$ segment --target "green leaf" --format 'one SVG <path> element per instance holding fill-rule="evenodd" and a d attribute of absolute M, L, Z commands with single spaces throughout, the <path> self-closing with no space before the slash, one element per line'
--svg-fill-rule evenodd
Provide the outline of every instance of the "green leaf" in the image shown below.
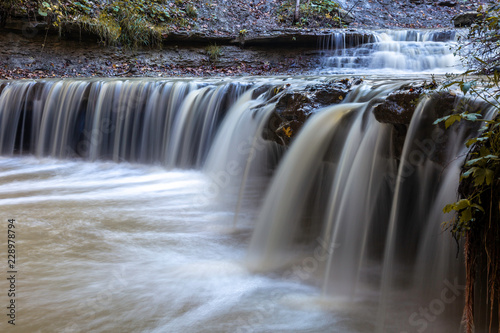
<path fill-rule="evenodd" d="M 471 207 L 475 208 L 480 211 L 484 213 L 485 212 L 482 206 L 481 206 L 477 204 L 472 204 Z"/>
<path fill-rule="evenodd" d="M 467 161 L 468 162 L 464 165 L 467 167 L 470 167 L 477 163 L 484 160 L 483 159 L 482 157 L 480 158 L 478 158 Z M 482 165 L 482 163 L 478 163 L 481 165 Z"/>
<path fill-rule="evenodd" d="M 472 214 L 471 207 L 466 208 L 468 209 L 463 210 L 460 214 L 460 222 L 465 223 L 466 223 L 472 220 Z"/>
<path fill-rule="evenodd" d="M 485 146 L 482 146 L 480 149 L 480 156 L 485 156 L 490 155 L 490 151 L 491 153 L 490 149 Z"/>
<path fill-rule="evenodd" d="M 448 128 L 456 122 L 456 121 L 460 121 L 462 119 L 461 115 L 451 115 L 445 122 L 445 126 L 446 130 Z"/>
<path fill-rule="evenodd" d="M 478 141 L 478 138 L 471 138 L 473 139 L 469 139 L 466 143 L 466 147 L 468 148 L 472 145 Z"/>
<path fill-rule="evenodd" d="M 491 185 L 494 179 L 494 171 L 490 169 L 485 169 L 485 177 L 486 185 Z"/>
<path fill-rule="evenodd" d="M 469 167 L 475 165 L 481 166 L 485 166 L 485 164 L 492 160 L 496 160 L 495 161 L 499 160 L 498 156 L 489 154 L 491 155 L 482 156 L 478 158 L 473 159 L 468 161 L 465 165 Z"/>
<path fill-rule="evenodd" d="M 443 209 L 443 213 L 449 213 L 453 210 L 455 210 L 455 204 L 447 204 Z"/>
<path fill-rule="evenodd" d="M 485 181 L 486 173 L 484 168 L 476 168 L 475 172 L 474 173 L 474 182 L 475 186 L 479 186 L 483 184 Z"/>
<path fill-rule="evenodd" d="M 462 178 L 467 178 L 472 174 L 474 173 L 477 168 L 475 167 L 473 167 L 471 168 L 462 174 Z"/>
<path fill-rule="evenodd" d="M 40 8 L 38 11 L 38 12 L 40 15 L 46 17 L 48 15 L 47 12 L 43 12 Z"/>
<path fill-rule="evenodd" d="M 470 201 L 467 199 L 463 199 L 455 203 L 455 207 L 454 209 L 458 211 L 465 209 L 466 207 L 470 207 Z"/>
<path fill-rule="evenodd" d="M 439 123 L 444 121 L 450 117 L 448 116 L 444 117 L 438 119 L 433 122 L 433 125 L 437 125 Z"/>
<path fill-rule="evenodd" d="M 461 89 L 464 94 L 468 94 L 466 93 L 471 89 L 473 82 L 466 82 L 462 84 L 460 88 L 461 88 Z"/>
<path fill-rule="evenodd" d="M 499 160 L 499 157 L 496 155 L 490 154 L 482 157 L 485 159 L 490 160 L 495 160 L 495 161 Z"/>
<path fill-rule="evenodd" d="M 478 113 L 472 113 L 468 114 L 463 114 L 463 118 L 470 121 L 477 121 L 478 119 L 478 118 L 482 117 L 482 115 Z"/>

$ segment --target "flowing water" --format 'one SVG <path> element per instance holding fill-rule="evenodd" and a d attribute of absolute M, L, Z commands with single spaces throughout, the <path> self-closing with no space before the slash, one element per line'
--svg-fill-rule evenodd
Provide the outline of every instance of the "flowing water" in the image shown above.
<path fill-rule="evenodd" d="M 2 329 L 25 332 L 459 332 L 463 289 L 461 262 L 452 239 L 440 229 L 442 206 L 455 198 L 457 180 L 464 139 L 476 129 L 463 126 L 447 133 L 431 124 L 442 108 L 438 99 L 426 97 L 420 103 L 410 125 L 400 157 L 393 147 L 394 127 L 375 121 L 372 108 L 405 81 L 375 78 L 355 87 L 342 103 L 317 110 L 288 149 L 262 138 L 280 91 L 323 82 L 331 77 L 303 78 L 264 78 L 195 80 L 113 79 L 18 81 L 0 82 L 0 175 L 1 249 L 7 249 L 8 219 L 15 219 L 15 296 L 5 297 L 9 281 L 2 277 Z M 425 44 L 431 37 L 414 33 L 387 33 L 387 39 Z M 15 327 L 7 323 L 7 305 L 15 298 Z"/>
<path fill-rule="evenodd" d="M 458 36 L 457 31 L 413 30 L 383 30 L 361 33 L 347 33 L 339 32 L 326 35 L 322 40 L 320 44 L 323 51 L 322 73 L 366 74 L 379 72 L 400 74 L 405 73 L 423 73 L 442 74 L 464 70 L 459 65 L 458 58 L 454 56 L 454 49 L 457 45 L 456 41 Z"/>

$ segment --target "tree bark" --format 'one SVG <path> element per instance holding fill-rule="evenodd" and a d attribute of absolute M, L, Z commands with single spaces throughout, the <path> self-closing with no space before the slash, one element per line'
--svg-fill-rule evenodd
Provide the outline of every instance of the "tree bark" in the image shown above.
<path fill-rule="evenodd" d="M 298 22 L 299 20 L 299 12 L 300 0 L 296 0 L 294 16 L 294 23 Z"/>

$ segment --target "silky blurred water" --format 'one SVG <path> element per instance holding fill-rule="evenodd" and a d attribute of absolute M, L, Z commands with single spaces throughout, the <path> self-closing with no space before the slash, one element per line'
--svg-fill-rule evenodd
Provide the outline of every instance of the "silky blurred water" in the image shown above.
<path fill-rule="evenodd" d="M 8 325 L 4 315 L 0 327 L 18 332 L 339 332 L 351 331 L 369 332 L 372 326 L 368 313 L 366 318 L 349 315 L 354 309 L 349 307 L 350 302 L 326 301 L 319 296 L 320 291 L 308 284 L 285 279 L 278 274 L 264 275 L 250 273 L 245 266 L 246 251 L 257 202 L 247 202 L 240 214 L 238 230 L 233 230 L 233 203 L 224 203 L 215 199 L 204 205 L 198 200 L 212 180 L 198 171 L 167 171 L 161 167 L 105 162 L 63 161 L 30 157 L 1 157 L 0 162 L 0 211 L 5 223 L 1 224 L 1 235 L 7 235 L 7 218 L 16 219 L 17 262 L 16 326 Z M 9 289 L 5 278 L 0 284 L 3 291 Z M 1 248 L 6 249 L 6 237 L 1 237 Z"/>
<path fill-rule="evenodd" d="M 239 81 L 213 84 L 151 80 L 13 81 L 5 86 L 0 120 L 2 156 L 0 160 L 0 242 L 7 274 L 7 220 L 16 219 L 16 326 L 9 325 L 7 315 L 9 280 L 0 277 L 0 307 L 4 308 L 0 328 L 20 332 L 326 332 L 371 333 L 382 326 L 383 332 L 458 332 L 462 304 L 460 274 L 452 270 L 436 270 L 434 263 L 448 262 L 457 267 L 448 250 L 438 255 L 435 247 L 451 248 L 440 231 L 441 208 L 455 193 L 453 176 L 448 182 L 432 182 L 442 169 L 431 160 L 410 178 L 402 178 L 408 188 L 400 190 L 401 212 L 421 211 L 414 232 L 402 238 L 393 237 L 394 252 L 411 254 L 406 266 L 382 259 L 394 185 L 384 185 L 387 174 L 397 176 L 388 139 L 390 128 L 375 121 L 370 108 L 407 81 L 373 75 L 354 88 L 339 106 L 314 110 L 313 118 L 288 150 L 261 135 L 270 128 L 267 120 L 278 100 L 272 96 L 294 83 L 304 88 L 309 81 L 326 81 L 333 77 L 303 79 L 263 79 L 251 84 Z M 446 193 L 435 203 L 425 182 Z M 332 222 L 338 216 L 339 225 L 348 228 L 345 237 Z M 398 219 L 395 213 L 394 225 L 408 227 L 408 219 Z M 406 198 L 422 198 L 423 204 L 406 204 Z M 417 243 L 419 252 L 406 251 L 412 242 Z M 421 243 L 415 234 L 427 234 Z M 336 117 L 338 107 L 346 116 Z M 409 157 L 417 148 L 407 148 Z M 462 147 L 461 140 L 449 140 Z M 329 247 L 336 246 L 335 256 Z"/>

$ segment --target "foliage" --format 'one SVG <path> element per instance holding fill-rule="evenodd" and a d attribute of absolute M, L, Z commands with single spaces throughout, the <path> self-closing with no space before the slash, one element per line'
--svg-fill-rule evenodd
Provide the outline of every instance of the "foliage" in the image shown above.
<path fill-rule="evenodd" d="M 458 201 L 444 206 L 444 213 L 456 212 L 454 219 L 446 223 L 456 239 L 465 238 L 464 247 L 466 275 L 467 280 L 465 294 L 464 322 L 467 333 L 474 332 L 474 295 L 476 275 L 486 275 L 487 306 L 489 306 L 489 330 L 492 331 L 492 325 L 495 321 L 494 309 L 500 307 L 500 194 L 497 190 L 500 186 L 500 104 L 500 4 L 496 4 L 482 11 L 476 23 L 471 27 L 465 42 L 457 51 L 469 69 L 460 79 L 456 77 L 443 87 L 447 88 L 453 85 L 458 85 L 465 96 L 474 99 L 480 99 L 492 108 L 498 115 L 492 119 L 485 119 L 481 114 L 463 112 L 438 119 L 435 123 L 444 122 L 447 128 L 460 121 L 482 122 L 483 125 L 478 135 L 465 143 L 469 151 L 461 172 Z M 471 74 L 486 74 L 472 78 Z"/>
<path fill-rule="evenodd" d="M 197 9 L 196 8 L 193 4 L 189 3 L 187 3 L 185 7 L 185 11 L 187 16 L 192 18 L 196 18 L 198 15 Z"/>
<path fill-rule="evenodd" d="M 2 0 L 0 3 L 0 27 L 5 26 L 7 19 L 11 16 L 16 13 L 31 15 L 35 15 L 38 8 L 39 4 L 37 0 Z"/>
<path fill-rule="evenodd" d="M 121 45 L 129 47 L 147 46 L 160 44 L 162 35 L 173 27 L 181 27 L 189 25 L 189 19 L 197 19 L 197 10 L 192 0 L 183 1 L 179 0 L 112 0 L 108 1 L 88 0 L 71 1 L 61 0 L 8 0 L 14 9 L 22 13 L 36 9 L 36 14 L 42 17 L 50 24 L 55 27 L 70 23 L 77 23 L 86 30 L 99 35 L 103 43 L 110 45 Z"/>
<path fill-rule="evenodd" d="M 222 50 L 220 46 L 218 46 L 215 44 L 216 45 L 211 45 L 206 48 L 206 51 L 209 57 L 209 61 L 213 63 L 217 62 L 219 58 L 222 54 Z"/>
<path fill-rule="evenodd" d="M 467 35 L 461 38 L 463 43 L 457 50 L 457 54 L 461 55 L 462 59 L 469 69 L 474 70 L 480 73 L 489 74 L 493 74 L 494 70 L 500 71 L 500 19 L 499 15 L 500 9 L 500 3 L 495 3 L 486 8 L 480 7 L 480 13 L 476 22 L 469 30 Z"/>
<path fill-rule="evenodd" d="M 116 42 L 120 39 L 121 35 L 121 28 L 114 18 L 105 13 L 101 13 L 97 18 L 92 18 L 88 16 L 82 16 L 79 21 L 82 26 L 85 30 L 95 34 L 99 36 L 103 44 L 112 44 Z"/>
<path fill-rule="evenodd" d="M 278 20 L 282 23 L 294 24 L 300 27 L 310 26 L 311 27 L 338 27 L 342 26 L 342 20 L 339 14 L 340 5 L 336 1 L 328 0 L 311 0 L 301 3 L 299 9 L 300 13 L 300 17 L 297 22 L 293 22 L 295 7 L 295 1 L 284 1 L 278 9 Z"/>
<path fill-rule="evenodd" d="M 454 203 L 445 206 L 444 213 L 455 211 L 457 215 L 453 221 L 447 223 L 456 238 L 459 239 L 472 229 L 472 224 L 484 216 L 485 210 L 482 205 L 482 199 L 500 179 L 500 123 L 498 117 L 491 120 L 485 119 L 481 113 L 470 113 L 466 111 L 461 113 L 448 115 L 435 121 L 435 124 L 444 122 L 446 129 L 458 122 L 464 121 L 481 122 L 483 126 L 478 136 L 468 140 L 465 144 L 470 150 L 462 169 L 460 181 L 472 185 L 470 194 Z M 445 85 L 445 87 L 458 83 L 464 95 L 470 95 L 472 99 L 482 99 L 495 108 L 500 109 L 500 92 L 499 88 L 500 78 L 496 72 L 489 87 L 478 83 L 463 81 L 454 81 Z"/>

